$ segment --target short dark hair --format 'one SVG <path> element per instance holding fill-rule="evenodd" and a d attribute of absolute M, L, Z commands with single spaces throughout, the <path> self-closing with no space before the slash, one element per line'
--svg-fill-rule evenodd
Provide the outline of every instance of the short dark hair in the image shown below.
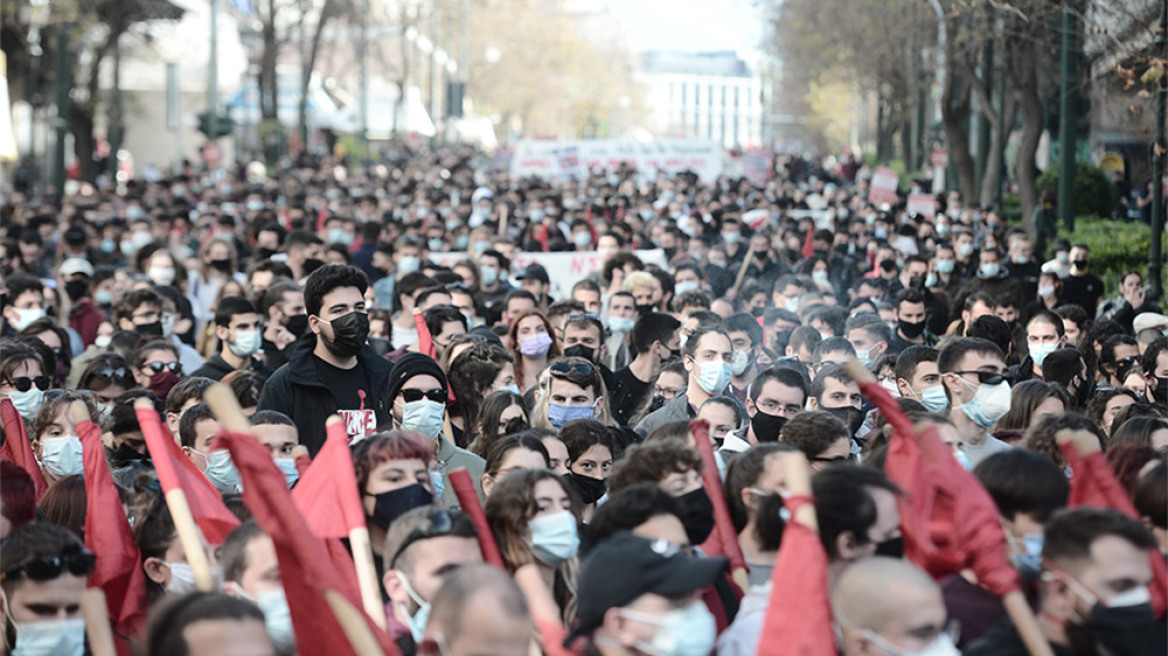
<path fill-rule="evenodd" d="M 67 529 L 48 522 L 31 522 L 17 528 L 5 538 L 3 547 L 0 551 L 0 572 L 6 575 L 2 585 L 4 592 L 9 596 L 25 577 L 14 575 L 21 567 L 38 558 L 76 554 L 84 552 L 84 546 L 79 537 Z"/>
<path fill-rule="evenodd" d="M 809 326 L 800 326 L 792 330 L 788 343 L 792 350 L 797 351 L 805 347 L 814 354 L 816 348 L 823 339 L 819 331 Z"/>
<path fill-rule="evenodd" d="M 668 313 L 647 313 L 640 316 L 636 321 L 630 333 L 630 342 L 636 353 L 642 353 L 648 350 L 654 342 L 660 341 L 664 344 L 669 338 L 674 333 L 681 327 L 681 322 Z"/>
<path fill-rule="evenodd" d="M 302 248 L 317 244 L 324 245 L 325 241 L 312 231 L 299 229 L 288 233 L 284 243 L 286 251 L 295 248 Z"/>
<path fill-rule="evenodd" d="M 15 272 L 8 276 L 5 282 L 9 300 L 14 301 L 21 295 L 29 291 L 35 291 L 44 294 L 45 285 L 40 279 L 33 275 L 22 272 Z"/>
<path fill-rule="evenodd" d="M 908 347 L 899 353 L 896 360 L 895 375 L 897 379 L 903 379 L 910 382 L 914 376 L 920 363 L 925 362 L 931 362 L 936 363 L 938 359 L 938 351 L 932 347 L 920 345 Z"/>
<path fill-rule="evenodd" d="M 1085 506 L 1056 512 L 1046 524 L 1044 533 L 1043 556 L 1058 566 L 1065 567 L 1068 561 L 1090 560 L 1093 542 L 1104 536 L 1115 536 L 1124 539 L 1140 550 L 1156 548 L 1156 539 L 1138 520 L 1130 518 L 1115 510 Z"/>
<path fill-rule="evenodd" d="M 1168 461 L 1160 456 L 1159 462 L 1137 480 L 1133 494 L 1133 502 L 1140 516 L 1148 518 L 1152 525 L 1162 529 L 1168 529 Z"/>
<path fill-rule="evenodd" d="M 1162 337 L 1154 340 L 1148 345 L 1141 360 L 1141 367 L 1145 373 L 1155 374 L 1158 358 L 1161 353 L 1168 351 L 1168 337 Z"/>
<path fill-rule="evenodd" d="M 430 621 L 442 629 L 445 640 L 451 644 L 460 636 L 464 623 L 463 618 L 477 610 L 471 604 L 486 601 L 504 613 L 507 617 L 524 618 L 530 623 L 530 611 L 526 597 L 512 577 L 498 568 L 487 565 L 467 565 L 456 569 L 448 574 L 431 601 Z M 487 599 L 482 599 L 481 594 L 490 595 Z"/>
<path fill-rule="evenodd" d="M 723 326 L 720 323 L 711 325 L 701 325 L 692 332 L 688 338 L 686 344 L 684 351 L 686 356 L 694 357 L 697 351 L 699 344 L 704 337 L 710 334 L 718 334 L 725 337 L 729 343 L 729 337 Z"/>
<path fill-rule="evenodd" d="M 670 474 L 701 470 L 702 458 L 696 447 L 675 439 L 662 439 L 634 445 L 626 451 L 624 457 L 615 464 L 608 479 L 608 489 L 611 493 L 641 482 L 658 483 Z"/>
<path fill-rule="evenodd" d="M 883 321 L 876 315 L 866 313 L 862 313 L 851 318 L 846 322 L 845 327 L 846 331 L 859 330 L 863 330 L 867 335 L 871 339 L 875 342 L 884 342 L 887 346 L 891 341 L 893 336 L 892 331 L 888 324 Z"/>
<path fill-rule="evenodd" d="M 214 318 L 214 322 L 218 326 L 228 327 L 235 316 L 248 313 L 257 313 L 257 309 L 252 302 L 242 297 L 227 297 L 222 299 L 216 307 Z"/>
<path fill-rule="evenodd" d="M 1039 321 L 1044 321 L 1052 325 L 1055 329 L 1057 334 L 1060 338 L 1064 336 L 1065 332 L 1065 328 L 1062 318 L 1053 312 L 1044 309 L 1038 311 L 1031 316 L 1027 322 L 1027 327 L 1032 324 Z"/>
<path fill-rule="evenodd" d="M 467 332 L 468 328 L 467 322 L 465 316 L 457 308 L 447 305 L 439 305 L 430 308 L 424 311 L 423 316 L 427 328 L 432 335 L 437 335 L 441 333 L 444 324 L 450 322 L 456 322 L 461 324 L 463 332 Z"/>
<path fill-rule="evenodd" d="M 258 410 L 249 417 L 249 425 L 253 426 L 266 425 L 284 425 L 296 427 L 296 423 L 288 416 L 281 412 L 273 410 Z"/>
<path fill-rule="evenodd" d="M 763 330 L 756 318 L 749 314 L 740 312 L 727 317 L 723 322 L 723 326 L 727 333 L 732 332 L 746 332 L 751 342 L 752 347 L 761 345 L 763 341 Z"/>
<path fill-rule="evenodd" d="M 238 526 L 230 532 L 224 541 L 219 554 L 219 561 L 224 581 L 240 583 L 244 573 L 248 566 L 247 548 L 253 539 L 267 535 L 265 531 L 261 529 L 254 519 L 249 519 Z"/>
<path fill-rule="evenodd" d="M 900 305 L 904 303 L 921 304 L 926 304 L 925 298 L 922 292 L 913 288 L 905 288 L 898 293 L 895 300 L 895 306 L 899 312 Z"/>
<path fill-rule="evenodd" d="M 855 349 L 847 339 L 833 336 L 822 340 L 815 346 L 813 353 L 813 363 L 821 362 L 823 355 L 832 352 L 842 352 L 847 353 L 849 357 L 854 357 L 856 353 Z"/>
<path fill-rule="evenodd" d="M 369 280 L 365 273 L 355 266 L 340 264 L 329 264 L 318 268 L 309 275 L 305 285 L 305 300 L 306 310 L 309 315 L 319 316 L 325 295 L 339 288 L 355 287 L 363 297 L 369 286 Z"/>
<path fill-rule="evenodd" d="M 948 340 L 938 354 L 938 366 L 940 373 L 946 373 L 956 371 L 959 362 L 969 353 L 973 353 L 995 355 L 1004 360 L 1004 354 L 998 346 L 987 340 L 979 338 L 955 337 Z"/>
<path fill-rule="evenodd" d="M 537 300 L 533 294 L 523 289 L 516 289 L 507 294 L 503 303 L 503 308 L 504 310 L 508 309 L 511 301 L 515 299 L 524 299 L 529 300 L 534 304 L 538 304 Z"/>
<path fill-rule="evenodd" d="M 291 292 L 301 292 L 302 290 L 299 284 L 289 279 L 277 279 L 270 284 L 264 291 L 259 301 L 259 310 L 264 320 L 266 320 L 270 309 L 284 302 L 284 294 Z"/>
<path fill-rule="evenodd" d="M 849 427 L 833 415 L 824 411 L 805 411 L 797 414 L 786 422 L 780 432 L 780 441 L 792 445 L 803 453 L 808 461 L 813 461 L 837 440 L 850 437 Z"/>
<path fill-rule="evenodd" d="M 747 488 L 755 485 L 764 473 L 769 456 L 795 451 L 795 447 L 789 444 L 778 442 L 770 442 L 753 446 L 734 457 L 727 465 L 725 482 L 726 497 L 732 521 L 736 531 L 741 532 L 748 523 L 748 512 L 740 493 Z"/>
<path fill-rule="evenodd" d="M 835 380 L 840 381 L 846 384 L 855 382 L 847 372 L 843 365 L 835 364 L 827 364 L 818 371 L 811 385 L 810 396 L 819 402 L 826 388 L 826 380 Z"/>
<path fill-rule="evenodd" d="M 192 376 L 183 379 L 172 388 L 165 399 L 165 409 L 167 413 L 180 414 L 183 406 L 192 399 L 202 400 L 203 394 L 217 382 L 210 378 L 199 376 Z"/>
<path fill-rule="evenodd" d="M 1023 449 L 1013 449 L 990 455 L 979 463 L 973 471 L 974 475 L 990 494 L 1003 517 L 1012 521 L 1019 512 L 1030 514 L 1036 521 L 1043 523 L 1058 509 L 1066 506 L 1070 490 L 1066 475 L 1054 463 L 1040 455 Z"/>
<path fill-rule="evenodd" d="M 161 310 L 164 304 L 164 299 L 158 292 L 151 288 L 143 288 L 130 291 L 121 297 L 114 309 L 114 318 L 116 322 L 122 319 L 132 320 L 132 316 L 135 310 L 143 305 L 149 305 L 156 306 Z M 8 282 L 10 298 L 16 298 L 12 294 L 11 277 Z"/>
<path fill-rule="evenodd" d="M 751 384 L 749 390 L 749 397 L 752 401 L 757 402 L 764 384 L 769 381 L 774 381 L 782 385 L 800 390 L 803 395 L 803 400 L 805 404 L 809 391 L 810 383 L 807 376 L 804 372 L 781 363 L 780 364 L 769 367 L 758 374 Z"/>
<path fill-rule="evenodd" d="M 987 314 L 979 317 L 971 323 L 966 332 L 967 337 L 983 339 L 992 343 L 1004 353 L 1008 351 L 1013 341 L 1013 333 L 1007 323 L 999 317 Z"/>
<path fill-rule="evenodd" d="M 609 496 L 606 502 L 597 507 L 588 526 L 589 543 L 596 545 L 619 531 L 631 531 L 652 518 L 661 515 L 672 515 L 682 519 L 682 508 L 674 496 L 655 483 L 645 482 L 631 485 Z"/>
<path fill-rule="evenodd" d="M 189 649 L 185 637 L 185 629 L 198 622 L 219 620 L 254 621 L 263 626 L 265 614 L 253 603 L 241 598 L 222 593 L 194 592 L 165 600 L 153 610 L 147 631 L 145 652 L 152 655 L 187 656 Z"/>
<path fill-rule="evenodd" d="M 206 420 L 215 420 L 216 418 L 212 411 L 206 403 L 199 403 L 189 409 L 183 414 L 179 424 L 180 442 L 181 446 L 187 447 L 193 449 L 196 445 L 196 430 L 198 422 Z"/>
<path fill-rule="evenodd" d="M 877 519 L 876 503 L 866 488 L 877 488 L 900 494 L 899 488 L 875 468 L 846 465 L 827 466 L 812 477 L 812 486 L 820 537 L 829 557 L 837 557 L 837 538 L 845 532 L 851 532 L 859 545 L 870 543 L 869 532 Z"/>

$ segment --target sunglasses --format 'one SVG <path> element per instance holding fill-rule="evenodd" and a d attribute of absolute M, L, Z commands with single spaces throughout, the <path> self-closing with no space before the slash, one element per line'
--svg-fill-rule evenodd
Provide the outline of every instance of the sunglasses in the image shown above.
<path fill-rule="evenodd" d="M 73 576 L 87 576 L 92 570 L 96 559 L 95 555 L 86 551 L 76 553 L 53 556 L 43 556 L 26 562 L 0 574 L 0 582 L 23 575 L 34 581 L 43 581 L 56 578 L 66 571 Z"/>
<path fill-rule="evenodd" d="M 148 368 L 156 374 L 161 372 L 166 369 L 173 373 L 181 374 L 182 366 L 180 362 L 172 362 L 166 363 L 158 361 L 145 363 L 144 367 Z"/>
<path fill-rule="evenodd" d="M 1002 382 L 1011 382 L 1011 376 L 999 374 L 995 372 L 983 371 L 959 371 L 953 372 L 959 375 L 976 375 L 980 384 L 996 385 Z"/>
<path fill-rule="evenodd" d="M 589 378 L 593 376 L 594 368 L 591 364 L 583 363 L 578 363 L 556 362 L 551 365 L 549 369 L 550 373 L 554 375 L 563 376 L 574 374 L 581 377 Z"/>
<path fill-rule="evenodd" d="M 449 511 L 441 510 L 427 516 L 409 533 L 395 552 L 389 562 L 391 568 L 395 566 L 397 558 L 410 546 L 415 542 L 450 535 L 453 530 L 453 523 Z"/>
<path fill-rule="evenodd" d="M 447 397 L 447 393 L 441 389 L 424 390 L 412 389 L 404 389 L 400 392 L 405 402 L 410 403 L 419 401 L 425 398 L 437 402 L 445 404 Z"/>
<path fill-rule="evenodd" d="M 124 386 L 131 378 L 129 370 L 125 367 L 112 368 L 108 367 L 103 367 L 92 372 L 86 382 L 87 386 L 91 387 L 97 391 L 103 390 L 115 382 Z"/>
<path fill-rule="evenodd" d="M 30 390 L 34 384 L 39 390 L 44 391 L 50 387 L 51 381 L 48 376 L 40 375 L 42 376 L 31 377 L 23 376 L 10 379 L 9 383 L 20 392 L 26 392 Z"/>

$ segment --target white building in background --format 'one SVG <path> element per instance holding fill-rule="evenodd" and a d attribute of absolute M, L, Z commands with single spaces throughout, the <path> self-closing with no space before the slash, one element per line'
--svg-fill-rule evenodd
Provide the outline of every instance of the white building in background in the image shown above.
<path fill-rule="evenodd" d="M 655 136 L 712 139 L 727 148 L 763 145 L 766 89 L 758 69 L 734 52 L 683 53 L 647 52 L 642 55 L 642 78 L 646 87 L 649 129 Z"/>

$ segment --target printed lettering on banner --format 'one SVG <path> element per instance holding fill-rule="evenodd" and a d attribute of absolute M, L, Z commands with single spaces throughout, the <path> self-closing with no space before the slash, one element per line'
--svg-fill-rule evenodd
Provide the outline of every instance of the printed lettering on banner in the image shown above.
<path fill-rule="evenodd" d="M 910 214 L 914 212 L 919 215 L 932 219 L 935 215 L 935 204 L 934 197 L 929 194 L 909 194 L 907 202 L 907 210 Z"/>
<path fill-rule="evenodd" d="M 722 147 L 714 141 L 695 139 L 665 139 L 648 142 L 612 139 L 556 141 L 522 140 L 517 143 L 510 170 L 512 177 L 519 178 L 532 176 L 548 179 L 563 178 L 567 167 L 575 167 L 571 153 L 575 152 L 578 159 L 578 175 L 582 175 L 593 169 L 613 170 L 624 164 L 642 171 L 663 172 L 671 175 L 686 171 L 694 171 L 702 181 L 712 182 L 723 172 Z"/>
<path fill-rule="evenodd" d="M 338 413 L 345 424 L 347 433 L 350 439 L 350 443 L 364 439 L 375 432 L 377 425 L 376 415 L 374 411 L 366 409 L 367 410 L 338 410 Z"/>
<path fill-rule="evenodd" d="M 894 204 L 897 199 L 897 193 L 899 174 L 893 169 L 882 167 L 876 169 L 870 182 L 869 197 L 869 202 L 877 204 Z"/>
<path fill-rule="evenodd" d="M 585 252 L 559 252 L 553 253 L 531 252 L 517 252 L 513 265 L 514 270 L 522 270 L 530 264 L 540 264 L 547 270 L 550 282 L 549 294 L 555 298 L 566 298 L 576 282 L 602 270 L 604 262 L 599 252 L 595 251 Z M 635 255 L 644 263 L 667 267 L 667 262 L 662 249 L 634 250 Z M 467 257 L 465 252 L 439 252 L 430 254 L 430 261 L 443 266 L 450 266 Z"/>

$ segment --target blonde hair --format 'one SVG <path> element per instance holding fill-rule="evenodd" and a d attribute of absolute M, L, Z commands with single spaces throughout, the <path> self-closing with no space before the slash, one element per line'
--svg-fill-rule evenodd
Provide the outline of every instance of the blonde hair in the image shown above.
<path fill-rule="evenodd" d="M 626 275 L 622 285 L 622 290 L 626 292 L 631 292 L 637 288 L 653 288 L 656 278 L 651 274 L 645 271 L 635 271 Z"/>

